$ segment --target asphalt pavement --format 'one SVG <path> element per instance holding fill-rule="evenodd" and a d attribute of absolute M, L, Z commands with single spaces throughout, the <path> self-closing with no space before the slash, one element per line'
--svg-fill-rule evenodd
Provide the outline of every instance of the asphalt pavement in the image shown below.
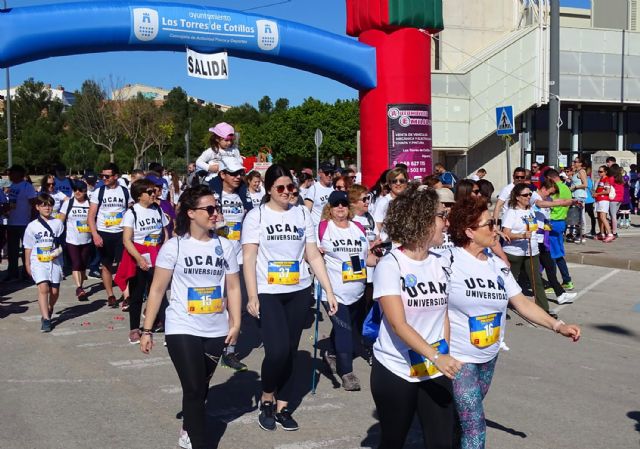
<path fill-rule="evenodd" d="M 3 346 L 0 367 L 0 449 L 176 448 L 180 425 L 181 388 L 160 334 L 151 355 L 142 354 L 137 345 L 128 344 L 128 317 L 120 311 L 106 307 L 106 296 L 95 279 L 88 284 L 96 287 L 88 303 L 79 303 L 73 296 L 74 289 L 70 279 L 63 283 L 52 334 L 41 334 L 35 287 L 18 284 L 0 284 L 0 340 Z M 579 448 L 640 448 L 640 296 L 637 288 L 638 274 L 633 270 L 569 263 L 579 297 L 570 305 L 552 304 L 565 322 L 581 324 L 584 337 L 575 344 L 547 330 L 531 327 L 514 315 L 507 325 L 506 342 L 510 350 L 501 352 L 493 383 L 484 404 L 488 427 L 487 447 L 500 449 Z M 313 314 L 311 308 L 298 356 L 298 401 L 294 415 L 302 427 L 296 432 L 265 432 L 258 427 L 256 406 L 260 388 L 259 375 L 263 352 L 257 327 L 251 319 L 245 320 L 239 349 L 250 370 L 239 374 L 220 366 L 212 379 L 207 408 L 211 438 L 222 449 L 295 449 L 376 447 L 379 431 L 368 383 L 369 367 L 362 358 L 355 361 L 355 371 L 364 385 L 361 392 L 345 392 L 319 359 L 313 362 Z M 606 247 L 607 251 L 619 248 L 620 253 L 640 244 L 639 238 L 623 237 Z M 419 428 L 414 424 L 405 448 L 422 448 Z M 325 345 L 331 325 L 325 317 L 320 323 L 320 345 Z M 317 393 L 311 395 L 312 367 L 319 368 Z M 598 241 L 580 248 L 587 250 L 592 245 L 606 246 Z"/>

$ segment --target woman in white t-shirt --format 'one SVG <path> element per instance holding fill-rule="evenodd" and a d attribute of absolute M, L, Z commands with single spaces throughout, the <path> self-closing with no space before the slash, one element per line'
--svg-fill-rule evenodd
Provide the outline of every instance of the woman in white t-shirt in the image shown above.
<path fill-rule="evenodd" d="M 68 198 L 64 193 L 55 190 L 55 177 L 52 175 L 44 175 L 41 181 L 41 187 L 40 192 L 49 194 L 54 200 L 54 204 L 52 213 L 52 217 L 58 219 L 62 219 L 61 211 L 62 205 Z"/>
<path fill-rule="evenodd" d="M 440 255 L 430 252 L 429 247 L 441 245 L 443 233 L 446 229 L 447 215 L 435 190 L 412 182 L 390 205 L 383 224 L 390 239 L 400 245 L 380 260 L 374 274 L 374 299 L 378 300 L 382 313 L 379 335 L 374 345 L 374 359 L 371 374 L 371 389 L 381 427 L 381 440 L 379 448 L 401 448 L 415 414 L 422 426 L 424 446 L 450 448 L 453 441 L 454 417 L 451 379 L 461 367 L 461 363 L 450 356 L 448 348 L 449 326 L 447 315 L 448 277 L 448 261 Z"/>
<path fill-rule="evenodd" d="M 140 179 L 133 182 L 130 189 L 132 198 L 135 204 L 127 210 L 123 218 L 123 245 L 126 250 L 120 263 L 114 280 L 123 292 L 128 286 L 129 296 L 125 301 L 122 310 L 129 312 L 130 322 L 129 343 L 138 344 L 141 336 L 140 321 L 143 299 L 149 288 L 153 277 L 155 263 L 162 244 L 170 238 L 167 229 L 169 220 L 160 207 L 155 201 L 157 192 L 155 184 L 149 179 Z M 160 314 L 160 322 L 165 317 L 161 307 Z"/>
<path fill-rule="evenodd" d="M 276 422 L 286 430 L 298 430 L 298 424 L 292 417 L 288 404 L 294 397 L 295 374 L 294 369 L 299 342 L 312 299 L 311 290 L 312 279 L 309 266 L 313 271 L 326 293 L 329 305 L 329 315 L 335 314 L 338 307 L 321 255 L 316 244 L 316 237 L 310 212 L 303 206 L 294 206 L 289 203 L 290 194 L 295 187 L 289 170 L 280 165 L 272 165 L 265 173 L 265 186 L 266 194 L 262 205 L 251 210 L 245 217 L 242 236 L 244 277 L 248 295 L 247 312 L 260 320 L 265 354 L 261 369 L 262 391 L 260 402 L 259 426 L 265 430 L 276 430 Z"/>
<path fill-rule="evenodd" d="M 443 255 L 451 259 L 451 273 L 448 310 L 450 326 L 450 339 L 451 355 L 465 364 L 453 379 L 455 404 L 462 430 L 461 448 L 478 449 L 485 447 L 486 426 L 482 401 L 488 391 L 492 379 L 500 345 L 504 338 L 507 304 L 511 306 L 528 320 L 552 330 L 576 341 L 580 338 L 580 327 L 557 320 L 524 296 L 508 266 L 488 249 L 497 241 L 496 222 L 488 211 L 486 199 L 469 197 L 454 205 L 449 216 L 450 222 L 449 233 L 456 248 Z"/>
<path fill-rule="evenodd" d="M 408 179 L 406 171 L 400 168 L 396 168 L 389 171 L 386 176 L 386 182 L 390 189 L 389 194 L 378 199 L 375 205 L 374 219 L 376 223 L 376 228 L 384 240 L 386 236 L 383 230 L 383 222 L 387 213 L 389 205 L 394 199 L 406 189 L 408 181 Z"/>
<path fill-rule="evenodd" d="M 540 272 L 539 250 L 537 237 L 538 221 L 535 214 L 530 205 L 532 192 L 528 184 L 516 184 L 511 192 L 508 207 L 502 218 L 502 232 L 507 238 L 503 245 L 503 249 L 507 256 L 513 276 L 517 280 L 523 267 L 533 290 L 536 302 L 543 310 L 549 312 L 549 306 Z"/>
<path fill-rule="evenodd" d="M 48 193 L 39 193 L 35 200 L 35 206 L 39 215 L 37 219 L 30 222 L 25 231 L 23 242 L 25 251 L 26 271 L 33 279 L 37 286 L 38 292 L 38 302 L 41 314 L 41 332 L 51 332 L 52 328 L 51 320 L 53 313 L 53 308 L 58 299 L 60 283 L 63 277 L 61 256 L 62 252 L 60 239 L 64 227 L 61 221 L 52 217 L 52 212 L 54 201 Z"/>
<path fill-rule="evenodd" d="M 369 250 L 369 245 L 364 228 L 358 223 L 354 222 L 347 193 L 342 191 L 334 191 L 330 195 L 322 214 L 318 229 L 318 241 L 323 254 L 326 268 L 337 300 L 340 305 L 336 314 L 331 316 L 332 328 L 330 335 L 332 350 L 324 352 L 324 358 L 332 371 L 338 374 L 346 391 L 360 391 L 360 381 L 353 371 L 353 356 L 359 346 L 361 325 L 365 315 L 365 302 L 363 297 L 367 280 L 368 266 L 374 266 L 378 260 Z M 323 291 L 322 300 L 326 299 Z"/>
<path fill-rule="evenodd" d="M 141 352 L 148 354 L 153 347 L 152 330 L 165 292 L 171 282 L 171 297 L 165 320 L 165 339 L 170 356 L 181 382 L 183 393 L 182 408 L 184 419 L 179 442 L 180 447 L 207 448 L 205 423 L 206 417 L 205 404 L 209 383 L 226 344 L 235 343 L 239 334 L 241 322 L 241 298 L 237 259 L 233 247 L 228 240 L 215 234 L 216 222 L 221 210 L 210 190 L 204 185 L 185 189 L 180 199 L 176 222 L 175 236 L 163 245 L 156 260 L 153 280 L 149 293 L 140 343 Z"/>
<path fill-rule="evenodd" d="M 248 191 L 254 208 L 259 207 L 264 196 L 265 192 L 262 186 L 262 178 L 261 173 L 255 170 L 251 170 L 246 176 L 245 180 L 248 187 Z"/>
<path fill-rule="evenodd" d="M 83 283 L 86 279 L 86 270 L 90 261 L 92 253 L 92 236 L 87 222 L 90 205 L 87 195 L 87 184 L 82 181 L 75 181 L 72 183 L 73 191 L 73 197 L 63 203 L 61 210 L 61 220 L 66 226 L 66 249 L 68 253 L 71 264 L 73 279 L 76 285 L 76 296 L 79 301 L 86 301 L 88 298 L 87 294 L 83 288 Z"/>

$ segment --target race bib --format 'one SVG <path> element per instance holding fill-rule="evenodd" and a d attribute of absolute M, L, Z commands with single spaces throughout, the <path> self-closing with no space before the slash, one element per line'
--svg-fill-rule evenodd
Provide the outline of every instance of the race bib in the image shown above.
<path fill-rule="evenodd" d="M 90 229 L 86 220 L 77 220 L 76 223 L 76 227 L 79 233 L 90 233 Z"/>
<path fill-rule="evenodd" d="M 105 215 L 104 225 L 107 227 L 119 226 L 121 224 L 123 217 L 123 212 L 110 212 Z"/>
<path fill-rule="evenodd" d="M 239 241 L 241 236 L 242 223 L 240 222 L 229 222 L 227 223 L 228 227 L 227 239 L 235 241 Z"/>
<path fill-rule="evenodd" d="M 364 260 L 361 260 L 361 264 L 362 270 L 360 273 L 353 273 L 352 262 L 348 261 L 343 262 L 342 267 L 342 277 L 343 283 L 359 281 L 366 280 L 367 276 Z"/>
<path fill-rule="evenodd" d="M 527 231 L 534 232 L 538 231 L 538 224 L 536 219 L 532 216 L 526 216 L 528 217 L 523 217 L 522 219 L 526 227 Z"/>
<path fill-rule="evenodd" d="M 500 328 L 502 312 L 473 317 L 469 317 L 470 340 L 473 345 L 479 348 L 484 348 L 494 344 L 499 340 L 500 334 Z"/>
<path fill-rule="evenodd" d="M 410 372 L 410 377 L 417 377 L 432 376 L 439 372 L 435 365 L 425 357 L 410 349 L 409 352 L 409 356 L 411 365 Z M 430 345 L 441 354 L 449 354 L 449 348 L 445 338 Z"/>
<path fill-rule="evenodd" d="M 158 245 L 159 245 L 160 241 L 161 234 L 159 233 L 157 234 L 150 234 L 146 236 L 145 236 L 143 244 L 145 246 L 150 246 L 154 247 Z"/>
<path fill-rule="evenodd" d="M 36 252 L 37 260 L 40 262 L 51 262 L 53 259 L 52 252 L 53 248 L 52 246 L 49 246 L 45 247 L 36 247 Z"/>
<path fill-rule="evenodd" d="M 289 285 L 295 285 L 299 283 L 300 277 L 300 266 L 299 261 L 268 261 L 268 284 Z"/>
<path fill-rule="evenodd" d="M 62 220 L 63 214 L 61 212 L 57 212 L 53 214 L 53 218 L 57 219 Z"/>
<path fill-rule="evenodd" d="M 220 286 L 216 286 L 214 287 L 189 287 L 187 296 L 188 302 L 188 314 L 208 314 L 221 313 L 223 310 L 223 303 Z"/>

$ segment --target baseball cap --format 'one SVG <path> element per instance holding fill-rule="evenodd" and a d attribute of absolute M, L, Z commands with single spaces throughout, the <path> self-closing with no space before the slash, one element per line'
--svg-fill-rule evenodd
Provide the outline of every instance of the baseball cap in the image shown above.
<path fill-rule="evenodd" d="M 439 199 L 440 203 L 454 203 L 455 201 L 454 195 L 452 191 L 450 189 L 446 188 L 440 188 L 435 190 L 438 195 Z"/>
<path fill-rule="evenodd" d="M 329 162 L 322 162 L 321 164 L 320 162 L 319 168 L 322 172 L 326 173 L 327 172 L 335 172 L 336 170 L 335 166 Z"/>
<path fill-rule="evenodd" d="M 144 178 L 150 181 L 155 185 L 158 186 L 162 186 L 163 184 L 162 179 L 152 174 L 149 174 Z"/>
<path fill-rule="evenodd" d="M 347 193 L 344 191 L 334 191 L 329 195 L 328 202 L 332 208 L 336 206 L 340 203 L 344 203 L 349 204 Z"/>
<path fill-rule="evenodd" d="M 209 129 L 210 132 L 215 134 L 220 137 L 225 138 L 229 136 L 230 135 L 234 135 L 235 133 L 234 129 L 232 126 L 225 122 L 221 122 L 210 128 Z"/>
<path fill-rule="evenodd" d="M 97 180 L 97 176 L 94 172 L 90 170 L 87 170 L 84 172 L 83 179 L 91 183 L 95 183 Z"/>
<path fill-rule="evenodd" d="M 245 169 L 241 162 L 237 158 L 231 157 L 222 157 L 219 166 L 220 171 L 224 171 L 229 173 L 233 173 Z"/>

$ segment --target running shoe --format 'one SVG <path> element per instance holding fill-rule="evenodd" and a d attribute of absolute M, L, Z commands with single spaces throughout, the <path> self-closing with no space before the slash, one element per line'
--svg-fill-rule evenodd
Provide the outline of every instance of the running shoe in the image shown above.
<path fill-rule="evenodd" d="M 78 287 L 77 289 L 76 287 L 76 296 L 79 302 L 80 301 L 86 301 L 88 300 L 88 296 L 84 289 L 82 287 Z"/>
<path fill-rule="evenodd" d="M 602 241 L 605 243 L 609 243 L 616 239 L 615 238 L 614 235 L 610 234 Z"/>
<path fill-rule="evenodd" d="M 107 303 L 108 307 L 114 308 L 117 307 L 117 300 L 115 296 L 112 295 L 107 298 Z"/>
<path fill-rule="evenodd" d="M 127 298 L 125 298 L 121 303 L 120 307 L 122 312 L 127 312 L 129 309 L 130 304 L 129 303 L 129 299 Z"/>
<path fill-rule="evenodd" d="M 41 318 L 41 332 L 46 333 L 53 331 L 52 330 L 52 326 L 51 321 L 52 320 L 48 319 Z"/>
<path fill-rule="evenodd" d="M 132 344 L 140 344 L 141 332 L 139 329 L 134 329 L 130 331 L 129 336 L 129 343 Z"/>
<path fill-rule="evenodd" d="M 359 378 L 352 372 L 346 374 L 342 376 L 342 386 L 345 391 L 360 391 L 361 388 Z"/>
<path fill-rule="evenodd" d="M 562 286 L 565 290 L 570 290 L 568 291 L 574 290 L 574 285 L 572 281 L 568 281 L 570 282 L 563 283 Z"/>
<path fill-rule="evenodd" d="M 328 351 L 325 351 L 323 355 L 323 359 L 330 369 L 333 375 L 337 373 L 336 356 Z"/>
<path fill-rule="evenodd" d="M 586 243 L 587 242 L 587 238 L 583 236 L 581 239 L 582 244 L 583 243 Z"/>
<path fill-rule="evenodd" d="M 283 428 L 283 430 L 290 431 L 294 431 L 299 429 L 299 425 L 292 417 L 292 413 L 289 409 L 285 407 L 279 412 L 275 413 L 275 422 Z"/>
<path fill-rule="evenodd" d="M 155 322 L 153 327 L 152 330 L 154 333 L 164 333 L 165 330 L 164 325 L 162 321 L 157 321 Z"/>
<path fill-rule="evenodd" d="M 192 449 L 192 447 L 190 439 L 187 432 L 182 428 L 181 428 L 178 442 L 178 446 L 181 448 L 186 449 Z"/>
<path fill-rule="evenodd" d="M 223 354 L 221 358 L 223 365 L 236 371 L 245 371 L 248 369 L 246 364 L 242 363 L 238 358 L 236 353 L 229 353 L 227 354 Z"/>
<path fill-rule="evenodd" d="M 555 294 L 555 292 L 553 288 L 551 287 L 545 289 L 545 294 Z"/>
<path fill-rule="evenodd" d="M 577 297 L 577 293 L 565 292 L 557 298 L 557 303 L 560 304 L 568 304 L 573 303 L 576 297 Z"/>
<path fill-rule="evenodd" d="M 599 240 L 604 240 L 605 238 L 604 234 L 597 234 L 596 239 Z"/>
<path fill-rule="evenodd" d="M 276 430 L 276 421 L 274 416 L 275 412 L 275 406 L 273 402 L 270 401 L 260 402 L 259 409 L 260 411 L 258 419 L 259 421 L 259 426 L 264 430 L 268 431 L 272 431 Z"/>
<path fill-rule="evenodd" d="M 89 271 L 88 276 L 90 278 L 97 279 L 101 279 L 101 274 L 99 271 L 91 270 L 93 271 Z"/>

